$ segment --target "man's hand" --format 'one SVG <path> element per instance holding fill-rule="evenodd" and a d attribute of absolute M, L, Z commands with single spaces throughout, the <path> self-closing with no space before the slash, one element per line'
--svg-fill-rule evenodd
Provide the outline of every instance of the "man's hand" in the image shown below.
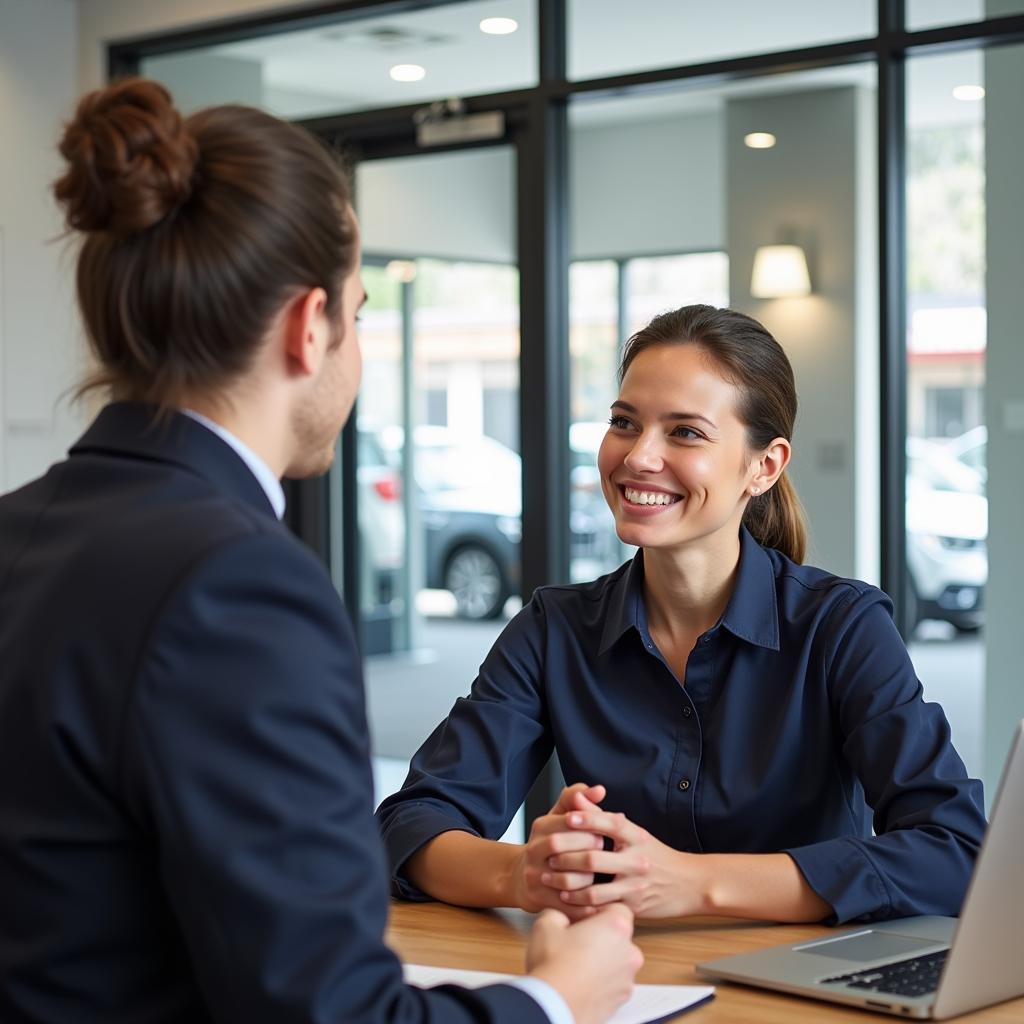
<path fill-rule="evenodd" d="M 532 975 L 548 983 L 560 993 L 572 1011 L 576 1024 L 603 1024 L 631 995 L 635 976 L 643 963 L 643 954 L 632 942 L 633 914 L 620 903 L 596 912 L 586 920 L 571 924 L 564 913 L 548 909 L 539 916 L 532 932 L 527 952 L 527 968 Z"/>

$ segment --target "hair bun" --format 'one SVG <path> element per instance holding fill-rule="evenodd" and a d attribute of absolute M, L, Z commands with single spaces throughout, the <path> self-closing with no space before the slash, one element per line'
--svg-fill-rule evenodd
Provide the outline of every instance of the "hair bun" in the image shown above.
<path fill-rule="evenodd" d="M 199 153 L 197 143 L 187 129 L 167 90 L 157 82 L 136 78 L 123 80 L 84 96 L 58 147 L 69 169 L 53 186 L 58 201 L 64 206 L 67 224 L 73 229 L 128 234 L 148 229 L 181 205 L 191 194 Z"/>

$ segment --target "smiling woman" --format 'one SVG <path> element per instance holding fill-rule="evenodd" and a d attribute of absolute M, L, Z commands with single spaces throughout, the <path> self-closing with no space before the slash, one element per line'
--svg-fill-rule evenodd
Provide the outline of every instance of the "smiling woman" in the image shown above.
<path fill-rule="evenodd" d="M 619 538 L 640 548 L 632 562 L 591 583 L 541 588 L 496 642 L 471 690 L 415 755 L 405 787 L 378 809 L 397 894 L 472 905 L 557 906 L 583 917 L 602 904 L 621 901 L 646 918 L 712 913 L 785 921 L 870 919 L 958 912 L 984 828 L 980 783 L 968 779 L 939 706 L 925 703 L 884 593 L 867 584 L 801 564 L 806 539 L 800 505 L 786 475 L 797 405 L 793 371 L 782 347 L 758 322 L 734 311 L 697 304 L 658 316 L 626 343 L 616 400 L 597 463 Z M 553 750 L 570 785 L 519 848 L 495 842 Z"/>
<path fill-rule="evenodd" d="M 798 403 L 792 369 L 780 344 L 756 321 L 740 312 L 693 304 L 658 316 L 626 342 L 620 373 L 622 392 L 612 407 L 611 427 L 599 457 L 606 498 L 617 515 L 620 537 L 637 509 L 632 501 L 619 501 L 616 491 L 630 485 L 640 490 L 673 490 L 650 485 L 662 468 L 663 452 L 649 440 L 666 427 L 669 439 L 667 471 L 677 467 L 698 475 L 694 485 L 702 493 L 703 474 L 718 467 L 736 471 L 736 478 L 722 491 L 717 480 L 711 498 L 720 515 L 739 510 L 746 526 L 761 544 L 779 550 L 798 563 L 803 561 L 806 545 L 804 517 L 796 493 L 784 471 L 789 459 Z M 629 401 L 635 394 L 637 403 L 648 409 L 658 408 L 659 430 L 644 437 L 639 408 Z M 709 528 L 713 510 L 699 520 L 697 528 Z M 755 466 L 751 457 L 760 451 L 766 460 Z M 639 476 L 638 481 L 625 481 L 631 472 Z M 643 546 L 651 541 L 639 539 L 628 541 Z M 710 452 L 720 454 L 708 465 Z"/>

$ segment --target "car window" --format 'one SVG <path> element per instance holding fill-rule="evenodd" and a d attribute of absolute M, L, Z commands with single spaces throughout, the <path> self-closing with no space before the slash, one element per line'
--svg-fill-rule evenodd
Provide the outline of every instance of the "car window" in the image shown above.
<path fill-rule="evenodd" d="M 519 488 L 521 474 L 521 464 L 519 455 L 500 443 L 486 436 L 480 436 L 463 443 L 422 445 L 417 447 L 417 477 L 422 487 L 427 491 L 455 490 L 485 487 Z"/>
<path fill-rule="evenodd" d="M 977 472 L 957 460 L 939 452 L 927 453 L 908 453 L 908 472 L 911 477 L 933 490 L 979 494 L 983 493 L 983 485 Z"/>

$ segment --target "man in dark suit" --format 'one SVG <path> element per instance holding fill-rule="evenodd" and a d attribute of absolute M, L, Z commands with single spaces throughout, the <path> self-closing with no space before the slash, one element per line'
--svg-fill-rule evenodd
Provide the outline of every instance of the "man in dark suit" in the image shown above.
<path fill-rule="evenodd" d="M 554 911 L 537 923 L 528 957 L 533 976 L 513 985 L 423 991 L 403 985 L 400 964 L 382 941 L 387 911 L 387 869 L 372 815 L 372 787 L 360 665 L 349 623 L 324 566 L 281 525 L 281 478 L 326 470 L 361 376 L 354 314 L 363 300 L 355 220 L 339 173 L 310 138 L 257 111 L 219 107 L 182 121 L 161 86 L 129 80 L 85 98 L 61 145 L 70 169 L 56 188 L 72 226 L 87 234 L 79 259 L 79 300 L 104 383 L 123 399 L 106 406 L 63 463 L 0 502 L 0 1019 L 4 1024 L 364 1022 L 604 1020 L 627 995 L 640 961 L 623 908 L 572 924 Z"/>

